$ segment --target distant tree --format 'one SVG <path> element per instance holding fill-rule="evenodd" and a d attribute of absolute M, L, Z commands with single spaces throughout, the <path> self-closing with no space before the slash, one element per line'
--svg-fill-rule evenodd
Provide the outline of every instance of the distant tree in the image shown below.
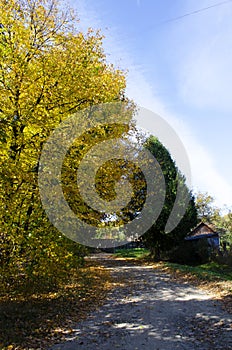
<path fill-rule="evenodd" d="M 232 212 L 230 211 L 229 210 L 228 214 L 220 216 L 220 217 L 217 221 L 217 226 L 221 232 L 221 242 L 224 247 L 231 247 L 232 249 Z"/>
<path fill-rule="evenodd" d="M 199 192 L 196 195 L 196 206 L 197 210 L 198 220 L 200 222 L 215 224 L 220 218 L 220 209 L 215 206 L 214 203 L 214 198 L 206 192 L 205 193 Z"/>
<path fill-rule="evenodd" d="M 151 137 L 145 142 L 145 147 L 154 155 L 161 167 L 165 179 L 166 187 L 166 194 L 163 209 L 158 219 L 155 223 L 143 236 L 143 240 L 151 252 L 151 254 L 155 259 L 159 259 L 162 252 L 167 251 L 178 245 L 192 228 L 197 224 L 197 213 L 194 198 L 190 190 L 188 190 L 189 196 L 189 205 L 183 218 L 178 225 L 172 232 L 168 233 L 165 232 L 165 226 L 172 210 L 176 198 L 177 190 L 177 175 L 180 176 L 182 188 L 187 189 L 184 176 L 180 174 L 180 172 L 176 166 L 169 152 L 156 137 Z"/>
<path fill-rule="evenodd" d="M 227 246 L 232 246 L 232 213 L 230 209 L 227 209 L 228 212 L 227 214 L 221 214 L 226 210 L 224 207 L 222 211 L 222 209 L 215 206 L 214 201 L 215 201 L 213 197 L 207 193 L 198 192 L 196 195 L 196 205 L 198 218 L 198 222 L 202 221 L 206 223 L 212 224 L 215 228 L 220 234 L 221 242 L 223 245 L 223 241 Z"/>

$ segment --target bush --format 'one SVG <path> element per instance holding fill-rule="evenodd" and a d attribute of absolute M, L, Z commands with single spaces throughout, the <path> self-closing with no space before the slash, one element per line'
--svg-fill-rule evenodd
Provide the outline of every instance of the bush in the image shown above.
<path fill-rule="evenodd" d="M 46 243 L 42 233 L 39 235 L 22 236 L 17 245 L 12 243 L 9 235 L 7 240 L 2 240 L 2 248 L 0 251 L 0 295 L 4 295 L 11 291 L 19 291 L 26 294 L 35 291 L 39 291 L 55 288 L 62 282 L 68 278 L 69 272 L 73 269 L 77 269 L 84 265 L 84 256 L 88 254 L 88 250 L 79 244 L 72 241 L 52 229 L 49 236 L 47 233 L 47 241 Z"/>
<path fill-rule="evenodd" d="M 169 252 L 168 257 L 169 255 L 169 261 L 176 263 L 182 264 L 193 265 L 198 265 L 206 263 L 210 260 L 210 250 L 208 246 L 207 240 L 201 239 L 202 240 L 188 241 L 183 241 L 179 246 L 174 248 L 173 250 Z"/>
<path fill-rule="evenodd" d="M 214 261 L 221 265 L 227 265 L 231 267 L 232 267 L 232 247 L 230 247 L 230 249 L 223 252 L 218 252 L 214 254 L 213 253 L 212 260 Z"/>

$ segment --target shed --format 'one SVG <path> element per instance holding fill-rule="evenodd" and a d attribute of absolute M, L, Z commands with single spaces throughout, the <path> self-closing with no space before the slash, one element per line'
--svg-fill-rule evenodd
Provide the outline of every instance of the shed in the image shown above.
<path fill-rule="evenodd" d="M 219 248 L 220 244 L 220 240 L 219 233 L 214 230 L 213 228 L 206 224 L 202 222 L 201 222 L 198 226 L 189 233 L 185 239 L 187 241 L 195 241 L 206 238 L 208 243 L 209 247 L 214 248 Z"/>

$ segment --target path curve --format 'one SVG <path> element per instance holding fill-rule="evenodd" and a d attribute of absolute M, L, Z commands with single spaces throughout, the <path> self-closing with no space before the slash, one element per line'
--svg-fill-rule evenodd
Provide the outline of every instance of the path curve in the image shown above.
<path fill-rule="evenodd" d="M 103 306 L 88 315 L 87 319 L 77 324 L 71 336 L 64 343 L 55 345 L 49 350 L 112 350 L 116 349 L 125 350 L 175 350 L 179 349 L 190 350 L 221 350 L 227 350 L 232 349 L 232 316 L 221 309 L 220 302 L 213 300 L 211 295 L 188 284 L 183 284 L 173 281 L 168 274 L 158 271 L 150 266 L 136 264 L 123 260 L 115 260 L 106 253 L 91 257 L 109 269 L 113 277 L 120 282 L 124 278 L 125 285 L 114 289 L 109 294 Z"/>

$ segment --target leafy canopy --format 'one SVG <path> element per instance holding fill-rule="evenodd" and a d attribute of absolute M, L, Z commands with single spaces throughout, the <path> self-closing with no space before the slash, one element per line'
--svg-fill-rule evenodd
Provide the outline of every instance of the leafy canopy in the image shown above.
<path fill-rule="evenodd" d="M 85 34 L 78 30 L 78 22 L 72 11 L 63 8 L 67 6 L 55 0 L 0 0 L 0 118 L 1 164 L 0 179 L 1 219 L 3 226 L 1 233 L 1 239 L 2 247 L 0 256 L 5 277 L 9 271 L 16 275 L 20 272 L 30 276 L 55 276 L 53 272 L 67 268 L 84 255 L 83 248 L 67 240 L 50 225 L 41 205 L 37 181 L 38 162 L 43 144 L 54 129 L 58 126 L 61 121 L 80 109 L 95 104 L 113 101 L 118 101 L 124 98 L 125 80 L 125 74 L 107 63 L 102 46 L 102 37 L 99 32 L 94 32 L 90 30 Z M 88 123 L 87 117 L 82 123 Z"/>

